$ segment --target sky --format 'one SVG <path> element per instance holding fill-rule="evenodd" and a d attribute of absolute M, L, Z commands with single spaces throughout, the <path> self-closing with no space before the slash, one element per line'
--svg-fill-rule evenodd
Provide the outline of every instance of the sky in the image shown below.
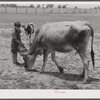
<path fill-rule="evenodd" d="M 56 2 L 58 1 L 53 2 L 55 1 L 51 2 L 46 2 L 48 1 L 44 2 L 40 2 L 32 1 L 34 2 L 29 1 L 25 2 L 26 1 L 22 2 L 0 2 L 0 4 L 12 4 L 23 5 L 27 6 L 31 4 L 35 5 L 35 6 L 39 4 L 42 5 L 43 4 L 47 5 L 45 4 L 54 4 L 56 6 L 60 5 L 58 4 L 62 5 L 66 4 L 69 6 L 67 7 L 72 7 L 72 8 L 76 6 L 79 8 L 92 8 L 100 6 L 100 0 L 98 3 L 97 1 L 91 2 L 87 1 L 89 2 L 82 1 L 84 2 L 67 2 L 69 1 L 65 2 L 67 1 L 60 2 L 62 1 L 58 2 L 60 1 Z"/>

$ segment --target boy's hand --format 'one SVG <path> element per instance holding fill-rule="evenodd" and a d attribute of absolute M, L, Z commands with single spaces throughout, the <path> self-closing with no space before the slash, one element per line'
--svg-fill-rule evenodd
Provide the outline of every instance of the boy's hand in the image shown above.
<path fill-rule="evenodd" d="M 25 45 L 22 43 L 19 45 L 23 47 Z"/>

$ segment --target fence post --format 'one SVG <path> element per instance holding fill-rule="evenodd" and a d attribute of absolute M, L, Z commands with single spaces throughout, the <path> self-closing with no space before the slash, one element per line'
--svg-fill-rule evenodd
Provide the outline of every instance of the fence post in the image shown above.
<path fill-rule="evenodd" d="M 45 9 L 44 4 L 42 5 L 43 11 L 43 15 L 45 13 Z"/>
<path fill-rule="evenodd" d="M 79 8 L 79 13 L 81 13 L 81 8 Z"/>
<path fill-rule="evenodd" d="M 90 8 L 90 13 L 92 13 L 92 8 Z"/>
<path fill-rule="evenodd" d="M 37 7 L 35 7 L 35 14 L 37 14 Z"/>
<path fill-rule="evenodd" d="M 66 12 L 68 15 L 68 4 L 66 8 Z"/>
<path fill-rule="evenodd" d="M 96 9 L 96 14 L 97 12 L 97 7 Z"/>
<path fill-rule="evenodd" d="M 75 8 L 73 8 L 73 15 L 75 12 Z"/>
<path fill-rule="evenodd" d="M 60 13 L 60 9 L 59 7 L 59 12 L 57 13 Z"/>
<path fill-rule="evenodd" d="M 7 12 L 7 6 L 5 4 L 5 15 Z"/>
<path fill-rule="evenodd" d="M 53 12 L 53 8 L 51 8 L 51 13 L 50 11 L 51 15 Z"/>
<path fill-rule="evenodd" d="M 87 9 L 85 9 L 84 13 L 87 13 Z"/>
<path fill-rule="evenodd" d="M 26 5 L 26 15 L 28 12 L 28 7 Z"/>
<path fill-rule="evenodd" d="M 17 13 L 17 5 L 16 7 L 16 15 Z"/>

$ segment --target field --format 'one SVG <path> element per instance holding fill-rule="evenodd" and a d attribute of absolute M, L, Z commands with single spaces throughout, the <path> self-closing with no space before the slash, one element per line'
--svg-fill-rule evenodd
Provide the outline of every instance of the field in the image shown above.
<path fill-rule="evenodd" d="M 0 41 L 1 39 L 0 46 L 1 50 L 0 51 L 0 89 L 100 89 L 100 65 L 99 61 L 100 55 L 99 47 L 100 43 L 99 44 L 100 20 L 100 14 L 37 14 L 39 15 L 31 14 L 0 14 Z M 91 62 L 90 56 L 89 54 L 90 50 L 88 47 L 88 53 L 90 61 L 89 72 L 89 78 L 91 82 L 90 84 L 82 84 L 83 79 L 78 76 L 81 74 L 82 70 L 83 67 L 82 62 L 78 54 L 75 55 L 75 51 L 71 52 L 67 54 L 59 53 L 57 51 L 56 56 L 56 58 L 59 63 L 64 69 L 64 74 L 59 74 L 59 72 L 57 68 L 53 62 L 51 60 L 50 56 L 49 56 L 46 68 L 44 73 L 42 74 L 38 73 L 41 69 L 43 63 L 42 60 L 43 60 L 42 56 L 38 56 L 36 60 L 35 64 L 33 67 L 33 69 L 37 69 L 36 70 L 29 72 L 25 71 L 24 67 L 15 66 L 12 64 L 11 51 L 10 53 L 11 34 L 13 26 L 13 22 L 17 21 L 15 20 L 19 20 L 22 24 L 26 25 L 28 23 L 33 22 L 36 28 L 40 26 L 45 23 L 49 22 L 64 21 L 69 21 L 82 20 L 89 21 L 92 26 L 93 26 L 95 34 L 94 44 L 95 58 L 96 66 L 95 64 L 95 69 L 94 71 Z M 26 37 L 22 28 L 22 32 L 21 34 L 23 43 L 27 46 Z M 19 62 L 23 62 L 22 58 L 19 54 L 18 57 Z"/>

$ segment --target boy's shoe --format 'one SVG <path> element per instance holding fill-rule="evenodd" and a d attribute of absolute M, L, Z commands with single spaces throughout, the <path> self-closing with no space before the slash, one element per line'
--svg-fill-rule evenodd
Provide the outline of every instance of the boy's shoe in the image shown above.
<path fill-rule="evenodd" d="M 24 66 L 25 64 L 26 63 L 22 63 L 16 62 L 18 63 L 13 63 L 17 66 Z"/>
<path fill-rule="evenodd" d="M 21 63 L 17 62 L 17 66 L 24 66 L 25 64 L 26 63 Z"/>
<path fill-rule="evenodd" d="M 13 63 L 18 66 L 21 65 L 19 62 L 15 62 L 17 63 Z"/>
<path fill-rule="evenodd" d="M 25 63 L 21 63 L 20 66 L 25 66 Z"/>
<path fill-rule="evenodd" d="M 16 64 L 17 65 L 19 65 L 17 66 L 21 65 L 18 61 Z"/>

